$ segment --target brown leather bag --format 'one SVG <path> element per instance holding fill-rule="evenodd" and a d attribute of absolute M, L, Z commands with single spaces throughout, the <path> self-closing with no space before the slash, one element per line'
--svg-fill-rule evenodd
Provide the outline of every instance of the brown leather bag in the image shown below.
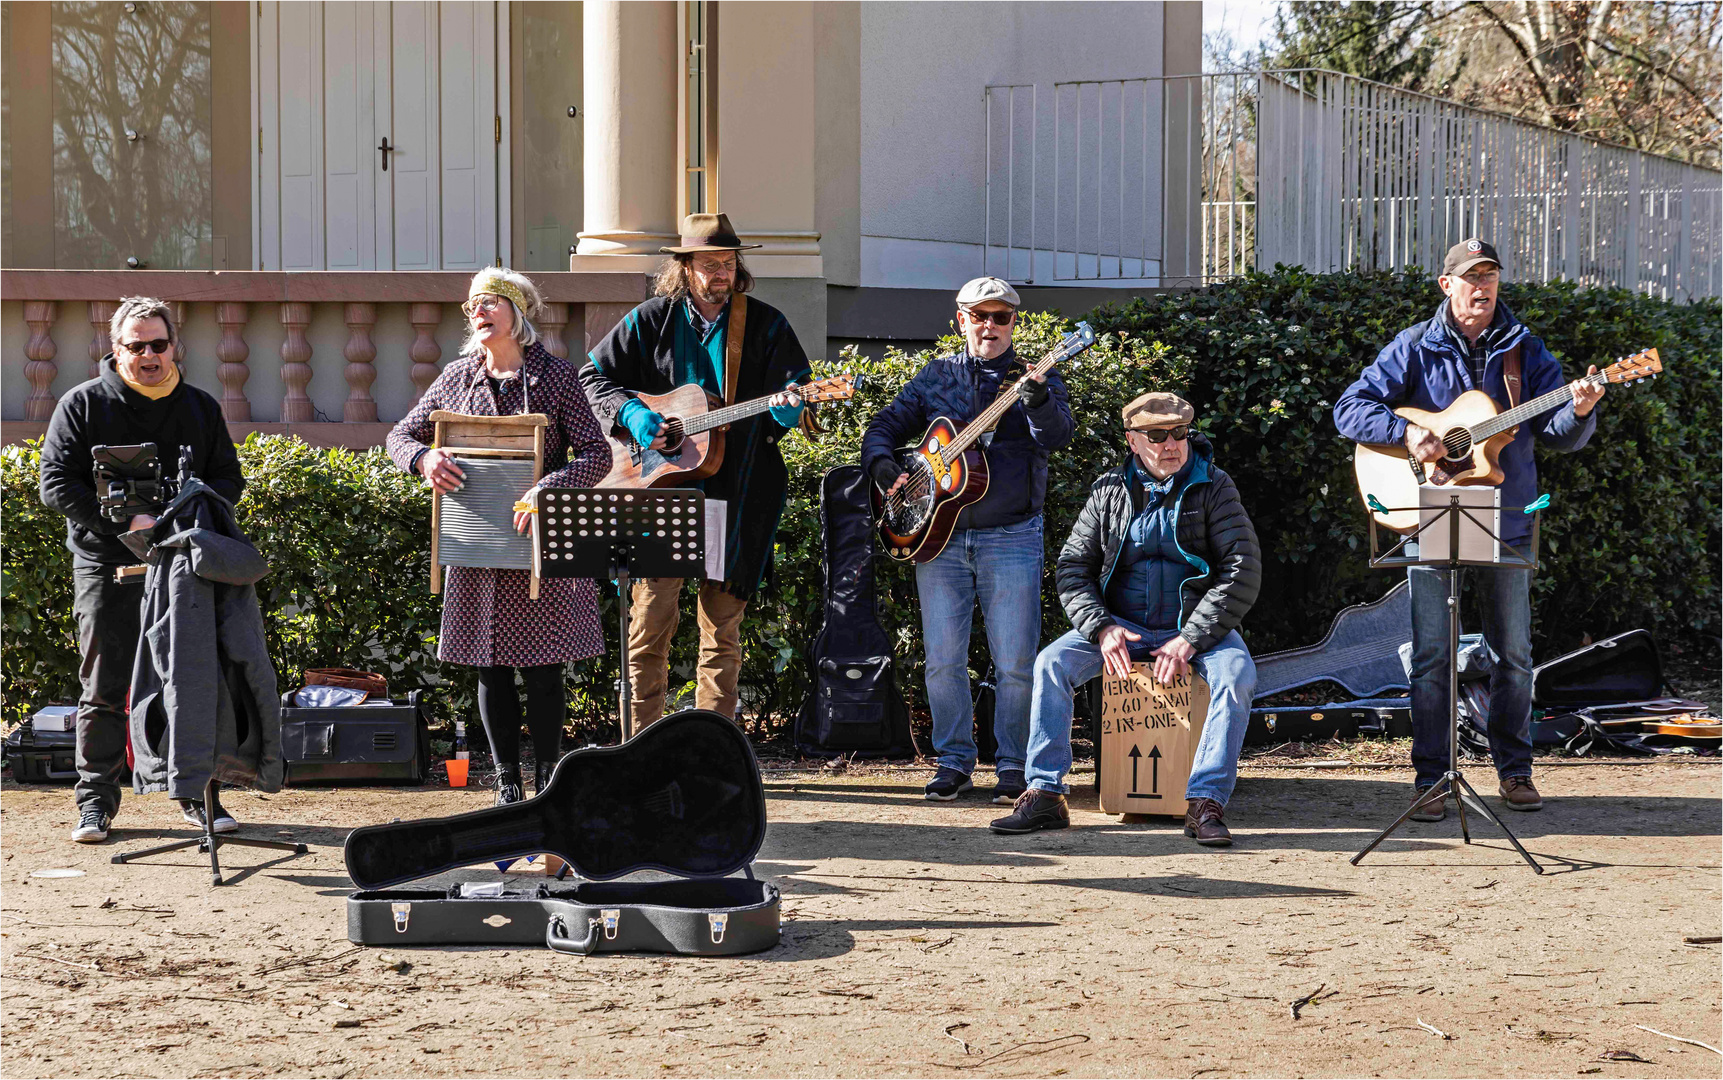
<path fill-rule="evenodd" d="M 388 700 L 388 686 L 384 675 L 372 672 L 341 668 L 321 668 L 317 669 L 306 669 L 304 673 L 304 686 L 324 685 L 355 689 L 365 691 L 368 698 Z"/>

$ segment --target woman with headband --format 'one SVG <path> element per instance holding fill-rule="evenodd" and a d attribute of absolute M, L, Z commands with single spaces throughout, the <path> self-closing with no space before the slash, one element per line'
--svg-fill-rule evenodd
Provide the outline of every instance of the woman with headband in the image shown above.
<path fill-rule="evenodd" d="M 459 490 L 465 476 L 450 453 L 429 447 L 435 428 L 430 415 L 439 408 L 468 415 L 499 416 L 537 412 L 546 415 L 543 477 L 524 501 L 532 502 L 539 487 L 591 487 L 611 469 L 611 452 L 570 364 L 545 350 L 531 321 L 543 308 L 538 289 L 525 275 L 503 268 L 486 268 L 473 277 L 464 309 L 468 332 L 459 357 L 447 365 L 413 410 L 390 432 L 386 448 L 396 464 L 444 492 Z M 526 691 L 525 721 L 533 739 L 536 762 L 535 791 L 541 789 L 556 761 L 566 712 L 564 664 L 604 653 L 594 582 L 583 579 L 541 579 L 538 599 L 530 599 L 528 570 L 448 566 L 438 656 L 444 662 L 478 667 L 478 709 L 497 764 L 496 804 L 515 803 L 524 797 L 520 760 L 521 706 L 514 681 L 517 668 Z M 513 525 L 523 533 L 530 527 L 530 511 L 516 512 Z"/>

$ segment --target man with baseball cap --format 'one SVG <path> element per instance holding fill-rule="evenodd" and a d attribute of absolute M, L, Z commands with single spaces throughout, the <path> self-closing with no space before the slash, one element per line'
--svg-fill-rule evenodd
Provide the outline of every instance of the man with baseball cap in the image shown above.
<path fill-rule="evenodd" d="M 1503 410 L 1561 387 L 1564 377 L 1559 363 L 1497 297 L 1503 265 L 1493 245 L 1473 237 L 1450 247 L 1437 282 L 1446 297 L 1432 317 L 1401 332 L 1336 402 L 1333 418 L 1341 434 L 1359 443 L 1402 446 L 1421 462 L 1435 462 L 1447 453 L 1438 434 L 1396 415 L 1395 409 L 1407 406 L 1436 413 L 1449 407 L 1464 391 L 1481 390 Z M 1529 569 L 1469 568 L 1486 641 L 1497 656 L 1491 679 L 1489 738 L 1505 806 L 1522 812 L 1541 809 L 1542 799 L 1532 782 Z M 1412 688 L 1413 745 L 1416 797 L 1420 798 L 1441 778 L 1448 765 L 1447 582 L 1440 567 L 1408 567 L 1413 627 Z M 1521 424 L 1500 457 L 1502 506 L 1526 505 L 1538 497 L 1534 442 L 1565 452 L 1583 448 L 1597 425 L 1594 411 L 1604 388 L 1575 380 L 1572 401 Z M 1517 513 L 1503 516 L 1501 539 L 1517 547 L 1529 537 L 1531 519 Z M 1412 820 L 1440 821 L 1445 815 L 1445 800 L 1418 808 Z"/>
<path fill-rule="evenodd" d="M 973 612 L 979 600 L 996 675 L 994 730 L 997 740 L 995 801 L 1010 804 L 1024 789 L 1024 748 L 1028 732 L 1032 667 L 1039 642 L 1043 567 L 1042 512 L 1049 454 L 1070 443 L 1073 423 L 1063 379 L 1055 371 L 1021 383 L 1017 399 L 983 443 L 991 479 L 985 496 L 962 510 L 949 541 L 937 557 L 916 567 L 926 659 L 925 677 L 939 769 L 924 791 L 930 801 L 951 801 L 969 789 L 977 758 L 968 662 Z M 896 491 L 907 479 L 893 452 L 919 438 L 935 418 L 946 417 L 961 428 L 994 402 L 1005 386 L 1021 378 L 1024 366 L 1011 346 L 1021 300 L 1009 283 L 985 276 L 968 282 L 957 295 L 957 315 L 965 348 L 930 361 L 870 423 L 863 440 L 862 465 L 883 491 Z"/>
<path fill-rule="evenodd" d="M 1237 628 L 1259 593 L 1261 577 L 1259 542 L 1230 476 L 1214 465 L 1210 440 L 1191 429 L 1195 409 L 1176 394 L 1150 391 L 1129 402 L 1122 411 L 1130 459 L 1098 477 L 1061 553 L 1055 571 L 1058 594 L 1074 629 L 1050 644 L 1036 659 L 1027 773 L 1028 787 L 1009 815 L 991 823 L 995 833 L 1023 833 L 1069 826 L 1064 779 L 1071 765 L 1072 702 L 1075 689 L 1101 673 L 1126 678 L 1135 659 L 1152 659 L 1155 678 L 1167 684 L 1193 666 L 1210 686 L 1211 699 L 1187 785 L 1186 834 L 1204 846 L 1229 846 L 1232 840 L 1222 816 L 1233 789 L 1256 680 L 1255 666 Z"/>

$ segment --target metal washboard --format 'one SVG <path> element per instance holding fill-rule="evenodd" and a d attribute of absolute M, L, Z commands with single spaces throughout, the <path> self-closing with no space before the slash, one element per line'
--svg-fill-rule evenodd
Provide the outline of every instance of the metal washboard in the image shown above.
<path fill-rule="evenodd" d="M 539 413 L 505 416 L 475 416 L 437 409 L 430 418 L 434 424 L 433 447 L 449 451 L 466 476 L 460 491 L 445 493 L 432 489 L 431 594 L 441 594 L 444 565 L 526 570 L 529 574 L 529 598 L 538 599 L 540 578 L 532 570 L 538 523 L 524 536 L 513 528 L 513 504 L 543 477 L 544 435 L 549 418 Z"/>

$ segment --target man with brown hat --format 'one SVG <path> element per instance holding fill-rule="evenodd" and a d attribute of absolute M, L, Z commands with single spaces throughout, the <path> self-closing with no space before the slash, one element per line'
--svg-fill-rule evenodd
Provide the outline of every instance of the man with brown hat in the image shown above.
<path fill-rule="evenodd" d="M 1334 420 L 1341 435 L 1360 443 L 1403 447 L 1421 462 L 1434 462 L 1448 453 L 1439 435 L 1401 417 L 1394 410 L 1407 406 L 1429 412 L 1442 412 L 1466 391 L 1482 390 L 1503 410 L 1562 387 L 1561 365 L 1497 297 L 1503 268 L 1495 248 L 1479 238 L 1468 238 L 1449 248 L 1437 283 L 1446 296 L 1432 317 L 1401 332 L 1335 403 Z M 1469 568 L 1486 641 L 1496 656 L 1491 677 L 1488 733 L 1502 800 L 1513 811 L 1537 811 L 1543 801 L 1532 781 L 1531 707 L 1532 703 L 1529 569 Z M 1437 822 L 1445 816 L 1445 799 L 1425 799 L 1449 765 L 1447 573 L 1436 567 L 1408 566 L 1413 628 L 1411 676 L 1416 809 L 1410 819 Z M 1538 496 L 1534 443 L 1568 453 L 1584 447 L 1596 427 L 1595 408 L 1605 389 L 1576 379 L 1570 402 L 1521 424 L 1500 455 L 1502 506 L 1524 506 Z M 1515 512 L 1503 516 L 1500 539 L 1517 547 L 1530 535 L 1530 518 Z"/>
<path fill-rule="evenodd" d="M 761 245 L 743 245 L 724 214 L 691 214 L 683 219 L 681 245 L 660 249 L 670 256 L 655 276 L 654 296 L 627 314 L 589 354 L 590 364 L 581 371 L 583 389 L 612 438 L 631 437 L 639 446 L 665 447 L 665 419 L 638 399 L 640 394 L 659 395 L 693 382 L 728 404 L 773 396 L 770 412 L 728 426 L 723 461 L 717 473 L 698 483 L 708 498 L 726 501 L 726 578 L 699 584 L 700 647 L 695 706 L 736 716 L 741 658 L 740 625 L 748 601 L 770 573 L 776 531 L 786 498 L 787 474 L 777 443 L 802 420 L 802 402 L 788 387 L 810 379 L 809 360 L 784 315 L 769 304 L 746 297 L 754 282 L 739 253 Z M 667 692 L 669 652 L 679 620 L 682 579 L 638 579 L 633 586 L 629 647 L 634 719 L 637 729 L 661 717 Z"/>
<path fill-rule="evenodd" d="M 1211 442 L 1191 428 L 1195 409 L 1176 394 L 1150 391 L 1134 399 L 1121 410 L 1132 458 L 1099 477 L 1058 559 L 1055 574 L 1059 596 L 1074 628 L 1041 651 L 1036 660 L 1027 770 L 1028 787 L 1009 815 L 991 823 L 995 833 L 1023 833 L 1069 826 L 1064 779 L 1072 763 L 1070 739 L 1074 690 L 1101 673 L 1126 678 L 1134 660 L 1153 658 L 1154 676 L 1165 684 L 1194 666 L 1211 688 L 1210 704 L 1188 780 L 1185 833 L 1204 846 L 1229 846 L 1232 841 L 1222 816 L 1237 779 L 1237 766 L 1256 681 L 1255 666 L 1237 628 L 1259 593 L 1261 576 L 1259 542 L 1230 476 L 1213 465 Z"/>

